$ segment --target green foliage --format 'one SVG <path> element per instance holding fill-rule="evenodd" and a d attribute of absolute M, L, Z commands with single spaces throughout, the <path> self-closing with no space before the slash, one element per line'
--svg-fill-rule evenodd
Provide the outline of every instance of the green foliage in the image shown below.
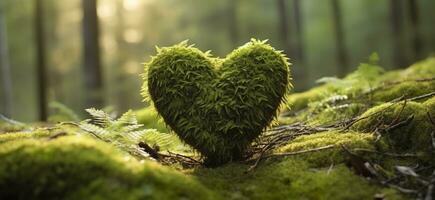
<path fill-rule="evenodd" d="M 164 120 L 159 116 L 157 112 L 154 108 L 153 106 L 151 106 L 138 110 L 135 111 L 135 112 L 139 124 L 143 124 L 145 127 L 155 129 L 160 132 L 165 133 L 169 133 L 170 131 L 164 122 Z"/>
<path fill-rule="evenodd" d="M 41 140 L 23 139 L 0 144 L 0 199 L 123 199 L 213 199 L 214 194 L 202 186 L 196 181 L 179 173 L 149 161 L 141 163 L 130 156 L 124 154 L 111 146 L 87 137 L 73 136 L 66 136 L 51 140 Z"/>
<path fill-rule="evenodd" d="M 198 49 L 190 46 L 185 42 L 169 47 L 157 49 L 157 54 L 150 62 L 145 64 L 145 70 L 143 90 L 144 97 L 152 100 L 156 109 L 166 122 L 178 135 L 182 140 L 197 150 L 206 157 L 206 164 L 211 166 L 221 164 L 233 160 L 241 159 L 246 148 L 271 122 L 275 117 L 279 106 L 284 100 L 284 96 L 291 86 L 289 82 L 289 64 L 286 57 L 279 51 L 274 49 L 264 41 L 253 40 L 235 50 L 224 59 L 212 58 L 208 52 L 202 52 Z"/>
<path fill-rule="evenodd" d="M 181 146 L 180 142 L 176 140 L 172 137 L 165 133 L 161 133 L 154 129 L 145 129 L 143 124 L 139 124 L 133 111 L 130 110 L 117 119 L 115 119 L 107 113 L 101 110 L 91 108 L 86 110 L 92 117 L 92 119 L 85 120 L 79 124 L 79 127 L 93 136 L 104 141 L 114 144 L 120 148 L 133 154 L 144 154 L 136 145 L 141 141 L 149 142 L 155 145 L 163 145 L 164 149 L 170 146 Z"/>
<path fill-rule="evenodd" d="M 72 110 L 65 105 L 59 102 L 54 101 L 49 103 L 50 113 L 50 115 L 48 119 L 49 122 L 53 122 L 72 121 L 78 121 L 80 120 L 77 114 Z"/>

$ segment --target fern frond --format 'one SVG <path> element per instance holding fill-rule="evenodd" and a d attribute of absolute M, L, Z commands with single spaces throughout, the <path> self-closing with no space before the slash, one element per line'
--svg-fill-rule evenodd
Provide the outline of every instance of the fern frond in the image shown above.
<path fill-rule="evenodd" d="M 81 129 L 95 137 L 104 141 L 111 143 L 121 149 L 134 155 L 138 155 L 143 156 L 147 154 L 140 149 L 137 145 L 140 141 L 144 141 L 150 144 L 159 146 L 164 148 L 174 150 L 173 147 L 177 147 L 179 149 L 185 148 L 175 135 L 161 133 L 154 129 L 145 129 L 143 124 L 138 124 L 135 113 L 130 110 L 117 119 L 111 116 L 105 112 L 94 108 L 86 109 L 86 110 L 91 116 L 91 118 L 81 122 L 79 126 Z"/>
<path fill-rule="evenodd" d="M 105 112 L 101 110 L 93 108 L 88 108 L 90 109 L 86 109 L 86 113 L 87 111 L 92 117 L 93 124 L 97 124 L 102 126 L 103 127 L 107 127 L 113 123 L 113 120 L 111 116 Z"/>
<path fill-rule="evenodd" d="M 79 124 L 79 126 L 80 128 L 85 131 L 93 134 L 93 136 L 95 136 L 101 139 L 101 138 L 105 138 L 108 134 L 109 136 L 109 131 L 96 125 L 85 122 L 83 122 Z"/>
<path fill-rule="evenodd" d="M 136 118 L 136 116 L 132 110 L 129 110 L 121 116 L 121 117 L 114 121 L 114 124 L 119 125 L 136 125 L 138 122 Z"/>

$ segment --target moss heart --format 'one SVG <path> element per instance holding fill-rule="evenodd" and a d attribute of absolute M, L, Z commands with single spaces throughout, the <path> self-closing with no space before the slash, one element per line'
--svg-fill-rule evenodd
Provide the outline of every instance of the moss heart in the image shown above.
<path fill-rule="evenodd" d="M 203 52 L 185 42 L 169 47 L 157 49 L 157 55 L 153 57 L 150 62 L 145 64 L 145 82 L 143 88 L 143 96 L 152 100 L 156 109 L 164 120 L 181 139 L 205 156 L 205 164 L 209 166 L 216 166 L 234 160 L 239 160 L 243 158 L 243 154 L 252 141 L 257 138 L 276 116 L 279 105 L 284 101 L 284 97 L 291 85 L 289 81 L 289 65 L 288 60 L 281 52 L 276 50 L 264 41 L 253 40 L 235 50 L 224 59 L 214 58 L 207 52 Z"/>

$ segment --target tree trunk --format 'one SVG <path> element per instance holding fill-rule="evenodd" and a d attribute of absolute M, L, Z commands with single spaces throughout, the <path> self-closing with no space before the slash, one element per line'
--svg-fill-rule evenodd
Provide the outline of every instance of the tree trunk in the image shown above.
<path fill-rule="evenodd" d="M 4 8 L 0 7 L 0 58 L 1 76 L 2 84 L 3 108 L 3 112 L 7 117 L 11 117 L 13 110 L 13 101 L 11 71 L 9 59 L 9 54 L 8 43 L 7 30 L 6 21 L 4 15 L 3 9 Z"/>
<path fill-rule="evenodd" d="M 402 31 L 403 33 L 402 26 L 402 10 L 401 1 L 399 0 L 390 0 L 390 19 L 392 35 L 393 49 L 393 59 L 395 66 L 395 68 L 401 68 L 407 65 L 406 64 L 406 63 L 402 49 L 403 49 L 402 40 Z"/>
<path fill-rule="evenodd" d="M 47 83 L 48 79 L 46 67 L 46 57 L 45 52 L 46 48 L 45 45 L 43 17 L 44 12 L 43 9 L 43 0 L 35 0 L 35 12 L 34 10 L 35 18 L 35 28 L 36 54 L 37 74 L 37 78 L 38 82 L 37 85 L 38 91 L 39 119 L 42 121 L 46 121 L 48 116 L 47 109 Z"/>
<path fill-rule="evenodd" d="M 124 38 L 124 32 L 127 27 L 125 23 L 125 19 L 124 14 L 126 11 L 123 6 L 123 1 L 117 0 L 115 5 L 116 7 L 116 22 L 117 26 L 115 32 L 115 38 L 118 48 L 116 61 L 115 62 L 118 67 L 110 68 L 113 72 L 111 78 L 116 82 L 121 84 L 113 88 L 111 88 L 114 92 L 116 96 L 116 101 L 117 109 L 121 112 L 128 111 L 128 106 L 125 97 L 129 95 L 130 89 L 122 86 L 128 81 L 127 77 L 125 70 L 123 70 L 127 60 L 129 59 L 129 49 Z"/>
<path fill-rule="evenodd" d="M 338 74 L 342 77 L 346 75 L 348 71 L 348 59 L 345 44 L 345 38 L 343 30 L 341 10 L 340 4 L 339 0 L 331 0 L 333 18 L 335 34 L 336 45 L 338 66 L 339 67 Z"/>
<path fill-rule="evenodd" d="M 229 0 L 228 3 L 228 22 L 229 28 L 228 26 L 230 40 L 233 47 L 236 47 L 238 44 L 239 40 L 238 36 L 237 21 L 237 0 Z"/>
<path fill-rule="evenodd" d="M 303 91 L 309 85 L 307 77 L 308 73 L 305 64 L 303 46 L 303 28 L 301 8 L 301 0 L 293 0 L 293 18 L 295 34 L 295 40 L 291 41 L 292 47 L 288 46 L 291 44 L 287 44 L 288 51 L 292 57 L 292 63 L 295 64 L 294 71 L 293 69 L 295 80 L 295 84 L 299 85 L 298 88 Z M 290 42 L 292 38 L 287 38 L 290 36 L 286 36 L 288 41 Z M 285 9 L 284 7 L 280 9 Z M 285 31 L 288 32 L 290 31 Z"/>
<path fill-rule="evenodd" d="M 277 0 L 277 5 L 279 21 L 280 33 L 281 41 L 283 42 L 284 50 L 287 55 L 292 56 L 293 54 L 291 51 L 290 45 L 288 21 L 287 17 L 287 13 L 286 4 L 285 0 Z"/>
<path fill-rule="evenodd" d="M 414 61 L 421 59 L 422 59 L 422 54 L 421 56 L 422 50 L 422 46 L 420 34 L 419 29 L 419 12 L 417 0 L 406 0 L 408 1 L 408 5 L 410 17 L 412 36 L 412 44 L 414 52 Z"/>
<path fill-rule="evenodd" d="M 303 44 L 302 18 L 301 11 L 300 0 L 293 0 L 293 7 L 294 19 L 296 35 L 297 40 L 295 44 L 296 51 L 295 49 L 295 56 L 297 60 L 296 62 L 297 62 L 302 65 L 304 64 L 304 57 Z"/>
<path fill-rule="evenodd" d="M 97 12 L 97 0 L 82 0 L 83 12 L 83 30 L 84 52 L 84 67 L 85 85 L 88 90 L 87 105 L 89 107 L 94 107 L 101 108 L 103 105 L 103 85 L 101 65 L 100 57 L 99 40 L 99 28 Z"/>

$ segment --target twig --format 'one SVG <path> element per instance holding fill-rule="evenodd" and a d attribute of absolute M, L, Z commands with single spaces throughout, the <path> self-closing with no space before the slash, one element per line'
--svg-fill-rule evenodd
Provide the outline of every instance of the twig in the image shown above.
<path fill-rule="evenodd" d="M 408 194 L 418 194 L 418 191 L 411 189 L 404 188 L 397 185 L 392 184 L 388 184 L 388 186 L 397 190 L 403 193 Z"/>
<path fill-rule="evenodd" d="M 192 162 L 201 165 L 199 164 L 203 164 L 201 162 L 195 159 L 188 156 L 187 156 L 180 154 L 175 153 L 168 151 L 169 155 L 171 156 L 173 156 L 186 159 Z M 163 155 L 165 154 L 161 154 L 159 155 Z M 164 155 L 167 156 L 168 156 L 168 155 Z"/>
<path fill-rule="evenodd" d="M 414 119 L 414 115 L 409 116 L 407 119 L 406 119 L 397 123 L 386 128 L 385 131 L 388 132 L 395 130 L 395 129 L 403 127 L 407 125 Z"/>
<path fill-rule="evenodd" d="M 420 99 L 428 98 L 434 96 L 435 96 L 435 92 L 430 92 L 432 93 L 429 93 L 418 96 L 411 98 L 410 98 L 407 100 L 413 101 L 422 100 Z"/>
<path fill-rule="evenodd" d="M 435 169 L 432 174 L 430 183 L 427 188 L 427 191 L 425 196 L 425 200 L 432 200 L 433 198 L 433 192 L 435 188 L 434 186 L 435 182 Z"/>
<path fill-rule="evenodd" d="M 403 111 L 405 108 L 407 104 L 407 100 L 404 100 L 403 106 L 402 106 L 400 111 L 399 112 L 396 116 L 396 117 L 390 124 L 390 126 L 394 124 L 399 120 L 401 115 L 402 115 Z"/>
<path fill-rule="evenodd" d="M 251 166 L 248 168 L 246 172 L 250 172 L 251 171 L 257 167 L 261 160 L 272 157 L 277 157 L 290 156 L 302 154 L 306 153 L 315 152 L 328 149 L 335 147 L 335 145 L 329 145 L 325 146 L 312 149 L 297 151 L 293 152 L 281 153 L 272 154 L 264 156 L 263 156 L 265 151 L 262 151 L 262 154 L 257 158 L 255 163 Z"/>
<path fill-rule="evenodd" d="M 22 126 L 25 125 L 24 123 L 8 118 L 5 116 L 1 114 L 0 115 L 0 119 L 10 124 Z"/>
<path fill-rule="evenodd" d="M 139 142 L 138 146 L 141 148 L 153 158 L 157 160 L 161 159 L 160 158 L 160 154 L 154 149 L 144 142 Z"/>
<path fill-rule="evenodd" d="M 328 146 L 324 146 L 316 148 L 304 150 L 292 152 L 280 153 L 272 154 L 264 156 L 263 158 L 277 157 L 288 156 L 298 155 L 301 154 L 315 152 L 323 150 L 330 149 L 335 147 L 335 145 L 326 145 Z"/>
<path fill-rule="evenodd" d="M 381 183 L 385 185 L 389 184 L 389 183 L 404 177 L 406 177 L 402 174 L 399 175 L 394 177 L 393 177 Z M 429 166 L 423 167 L 419 169 L 413 171 L 418 172 L 419 172 L 430 169 L 435 167 L 435 165 L 431 165 Z"/>
<path fill-rule="evenodd" d="M 58 133 L 57 133 L 48 137 L 48 140 L 52 140 L 57 138 L 60 137 L 68 135 L 67 134 L 67 133 L 63 131 Z"/>
<path fill-rule="evenodd" d="M 251 167 L 250 166 L 246 172 L 253 171 L 251 170 L 255 169 L 263 158 L 264 155 L 266 151 L 270 149 L 272 146 L 273 145 L 278 141 L 279 137 L 275 137 L 277 138 L 272 139 L 272 141 L 267 144 L 261 149 L 260 154 L 253 165 Z"/>

